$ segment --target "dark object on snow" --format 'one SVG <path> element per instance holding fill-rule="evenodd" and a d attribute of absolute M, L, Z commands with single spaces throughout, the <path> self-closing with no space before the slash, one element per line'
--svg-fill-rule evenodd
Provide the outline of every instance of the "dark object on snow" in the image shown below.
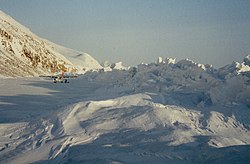
<path fill-rule="evenodd" d="M 54 83 L 58 83 L 56 82 L 63 83 L 68 83 L 70 82 L 66 79 L 64 79 L 60 77 L 55 77 L 53 80 Z"/>

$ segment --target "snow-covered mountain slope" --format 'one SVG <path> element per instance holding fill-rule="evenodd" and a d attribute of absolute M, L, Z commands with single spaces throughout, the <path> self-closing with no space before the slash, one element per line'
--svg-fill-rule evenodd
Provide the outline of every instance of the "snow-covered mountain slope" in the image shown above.
<path fill-rule="evenodd" d="M 37 36 L 30 31 L 19 23 L 1 11 L 0 12 L 0 38 L 1 42 L 0 47 L 0 76 L 34 76 L 50 74 L 61 71 L 74 72 L 82 71 L 84 69 L 86 70 L 100 68 L 99 63 L 89 55 L 62 47 L 47 41 Z"/>
<path fill-rule="evenodd" d="M 144 64 L 125 70 L 120 70 L 88 72 L 76 79 L 70 79 L 70 83 L 55 84 L 51 81 L 43 78 L 17 79 L 1 79 L 0 107 L 1 111 L 0 120 L 0 163 L 249 163 L 250 139 L 250 89 L 248 71 L 241 71 L 233 74 L 225 67 L 220 70 L 216 70 L 210 66 L 202 65 L 189 60 L 182 60 L 178 62 L 169 58 L 153 64 Z M 246 57 L 241 64 L 246 64 Z M 225 75 L 220 74 L 224 68 Z"/>
<path fill-rule="evenodd" d="M 70 49 L 56 44 L 47 40 L 43 40 L 51 46 L 51 48 L 57 52 L 58 52 L 64 56 L 77 68 L 78 72 L 85 72 L 89 70 L 97 70 L 102 68 L 98 61 L 96 61 L 93 57 L 86 53 Z"/>

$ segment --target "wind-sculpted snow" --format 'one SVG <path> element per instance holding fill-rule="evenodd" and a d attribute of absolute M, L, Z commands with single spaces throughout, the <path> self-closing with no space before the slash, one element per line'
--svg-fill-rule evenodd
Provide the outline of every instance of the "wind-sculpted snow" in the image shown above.
<path fill-rule="evenodd" d="M 86 74 L 89 79 L 100 80 L 107 79 L 108 75 L 111 86 L 115 86 L 118 90 L 129 89 L 129 91 L 137 92 L 138 93 L 147 91 L 150 92 L 157 92 L 165 104 L 183 105 L 185 106 L 208 107 L 214 105 L 242 104 L 249 107 L 250 103 L 250 89 L 249 85 L 250 77 L 249 75 L 250 71 L 250 67 L 243 62 L 237 65 L 232 64 L 224 67 L 218 70 L 209 65 L 204 65 L 195 63 L 189 60 L 182 60 L 176 63 L 142 64 L 136 67 L 132 67 L 127 71 L 119 71 L 94 73 Z"/>
<path fill-rule="evenodd" d="M 243 74 L 235 74 L 232 78 L 222 79 L 216 71 L 210 68 L 205 69 L 194 63 L 187 66 L 171 63 L 142 65 L 128 70 L 115 70 L 108 72 L 90 72 L 75 79 L 70 79 L 70 83 L 54 84 L 51 80 L 39 78 L 19 79 L 1 79 L 1 100 L 0 107 L 1 111 L 0 122 L 0 163 L 7 163 L 131 163 L 219 163 L 223 162 L 232 163 L 244 163 L 249 162 L 250 126 L 249 118 L 250 114 L 249 105 L 248 77 Z"/>
<path fill-rule="evenodd" d="M 107 72 L 102 71 L 96 72 L 89 72 L 75 79 L 70 79 L 70 83 L 54 84 L 50 80 L 41 78 L 37 79 L 1 79 L 0 85 L 1 89 L 0 144 L 0 163 L 31 163 L 35 162 L 42 163 L 110 163 L 114 162 L 121 163 L 217 163 L 225 162 L 230 163 L 245 163 L 249 161 L 250 141 L 249 78 L 248 71 L 238 71 L 238 73 L 227 71 L 229 67 L 225 67 L 217 70 L 209 66 L 201 65 L 188 60 L 183 60 L 177 63 L 171 62 L 164 62 L 156 64 L 144 64 L 125 70 L 114 70 Z"/>

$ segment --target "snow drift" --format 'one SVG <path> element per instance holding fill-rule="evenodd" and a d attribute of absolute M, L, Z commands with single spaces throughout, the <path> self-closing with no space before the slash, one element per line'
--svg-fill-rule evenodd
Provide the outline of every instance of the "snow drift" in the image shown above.
<path fill-rule="evenodd" d="M 249 78 L 247 70 L 241 71 L 233 64 L 217 70 L 207 65 L 198 64 L 188 60 L 182 60 L 178 62 L 161 62 L 139 65 L 128 70 L 119 70 L 92 72 L 88 72 L 76 79 L 71 79 L 69 84 L 53 84 L 50 80 L 41 78 L 17 79 L 2 79 L 0 84 L 1 88 L 0 145 L 0 161 L 6 163 L 135 163 L 219 163 L 223 162 L 232 163 L 244 163 L 249 162 L 250 127 L 249 92 Z M 240 65 L 246 65 L 245 58 Z M 175 61 L 168 59 L 164 61 Z"/>

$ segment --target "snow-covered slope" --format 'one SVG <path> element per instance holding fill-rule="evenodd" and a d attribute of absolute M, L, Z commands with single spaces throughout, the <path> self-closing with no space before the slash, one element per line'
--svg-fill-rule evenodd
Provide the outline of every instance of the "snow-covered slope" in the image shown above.
<path fill-rule="evenodd" d="M 51 48 L 57 52 L 58 52 L 64 56 L 77 68 L 78 72 L 85 72 L 89 70 L 97 70 L 102 68 L 98 61 L 96 61 L 93 57 L 86 53 L 70 49 L 56 44 L 47 40 L 43 40 L 51 46 Z"/>
<path fill-rule="evenodd" d="M 61 71 L 74 72 L 82 71 L 83 69 L 87 70 L 92 69 L 96 69 L 101 68 L 97 61 L 87 54 L 79 52 L 62 47 L 40 38 L 34 34 L 25 27 L 1 11 L 0 12 L 0 38 L 1 42 L 0 47 L 0 76 L 34 76 L 50 74 Z"/>

